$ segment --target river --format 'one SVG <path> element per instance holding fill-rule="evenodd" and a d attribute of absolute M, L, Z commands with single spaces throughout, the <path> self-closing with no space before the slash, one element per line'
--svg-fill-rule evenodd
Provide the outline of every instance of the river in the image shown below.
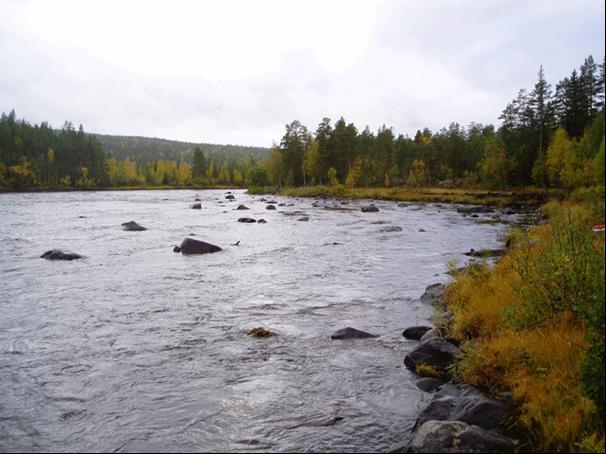
<path fill-rule="evenodd" d="M 447 262 L 452 259 L 462 266 L 468 249 L 497 248 L 508 226 L 502 223 L 483 223 L 491 214 L 476 219 L 457 213 L 456 206 L 406 204 L 378 200 L 379 213 L 362 213 L 359 207 L 369 201 L 319 201 L 276 197 L 277 211 L 266 210 L 261 198 L 235 189 L 235 202 L 225 200 L 225 191 L 177 190 L 0 194 L 0 451 L 229 451 L 250 452 L 389 451 L 405 442 L 419 412 L 430 397 L 415 386 L 416 377 L 404 367 L 403 357 L 416 344 L 401 337 L 404 327 L 428 322 L 432 309 L 417 301 L 427 285 L 447 280 Z M 220 253 L 188 257 L 171 250 L 189 235 L 223 247 Z M 347 325 L 376 334 L 379 338 L 350 341 L 330 340 L 333 332 Z M 69 262 L 43 260 L 39 255 L 52 248 L 81 253 L 85 258 Z M 248 330 L 259 325 L 270 329 L 276 335 L 267 339 L 247 336 Z M 122 231 L 120 223 L 134 220 L 150 229 L 142 232 Z M 235 222 L 241 216 L 266 219 L 268 224 L 246 224 Z M 189 209 L 196 196 L 201 199 L 202 210 Z M 246 212 L 233 210 L 240 202 L 252 208 Z M 302 213 L 307 214 L 309 222 L 298 221 Z"/>

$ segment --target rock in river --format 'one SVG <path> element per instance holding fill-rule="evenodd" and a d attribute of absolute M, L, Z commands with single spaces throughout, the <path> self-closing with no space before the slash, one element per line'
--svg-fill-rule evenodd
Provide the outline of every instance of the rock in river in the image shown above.
<path fill-rule="evenodd" d="M 428 331 L 432 329 L 432 327 L 428 326 L 414 326 L 405 329 L 402 334 L 405 338 L 414 340 L 418 340 Z"/>
<path fill-rule="evenodd" d="M 129 221 L 131 222 L 126 222 L 121 224 L 124 230 L 129 231 L 144 231 L 148 229 L 140 225 L 134 221 Z"/>
<path fill-rule="evenodd" d="M 190 238 L 185 238 L 182 242 L 180 246 L 180 251 L 184 254 L 201 254 L 212 253 L 217 252 L 223 250 L 220 247 L 203 241 Z"/>
<path fill-rule="evenodd" d="M 440 337 L 433 337 L 418 344 L 417 347 L 406 356 L 404 362 L 409 369 L 416 371 L 417 366 L 422 365 L 426 365 L 435 367 L 441 375 L 446 375 L 447 369 L 459 356 L 461 352 L 455 345 Z"/>
<path fill-rule="evenodd" d="M 193 209 L 201 209 L 201 204 L 199 203 L 195 203 L 190 207 Z"/>
<path fill-rule="evenodd" d="M 228 195 L 227 196 L 226 194 L 225 199 L 230 200 L 235 200 L 235 196 L 231 194 Z"/>
<path fill-rule="evenodd" d="M 255 219 L 246 217 L 243 217 L 238 219 L 238 222 L 245 223 L 255 223 L 256 221 Z"/>
<path fill-rule="evenodd" d="M 238 210 L 249 210 L 249 208 L 242 204 L 241 204 L 235 209 Z"/>
<path fill-rule="evenodd" d="M 336 339 L 340 340 L 349 339 L 356 339 L 375 338 L 380 336 L 375 335 L 349 327 L 347 327 L 337 331 L 331 335 L 331 338 L 336 340 Z"/>
<path fill-rule="evenodd" d="M 379 208 L 374 205 L 371 204 L 371 205 L 362 206 L 361 209 L 362 212 L 378 212 L 379 210 Z"/>
<path fill-rule="evenodd" d="M 270 204 L 266 206 L 266 209 L 269 210 L 276 210 L 276 209 L 275 205 L 271 204 Z"/>
<path fill-rule="evenodd" d="M 59 251 L 61 250 L 50 250 L 41 255 L 41 257 L 50 260 L 67 260 L 69 261 L 82 258 L 83 257 L 79 255 L 74 253 Z"/>

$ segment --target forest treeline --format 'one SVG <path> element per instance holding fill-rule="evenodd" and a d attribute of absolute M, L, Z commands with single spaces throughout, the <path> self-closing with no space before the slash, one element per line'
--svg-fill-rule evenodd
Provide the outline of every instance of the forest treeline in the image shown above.
<path fill-rule="evenodd" d="M 360 132 L 355 125 L 340 118 L 334 125 L 325 117 L 313 132 L 296 120 L 288 125 L 279 145 L 273 147 L 269 158 L 249 171 L 251 185 L 262 186 L 345 185 L 351 187 L 382 186 L 458 186 L 507 187 L 532 185 L 542 187 L 572 187 L 604 181 L 604 63 L 598 66 L 590 55 L 578 69 L 552 87 L 547 81 L 542 66 L 538 72 L 538 79 L 532 90 L 522 89 L 506 107 L 499 118 L 502 122 L 501 127 L 473 123 L 466 127 L 455 123 L 434 133 L 427 128 L 418 131 L 413 138 L 395 134 L 392 128 L 382 126 L 375 134 L 367 127 Z"/>
<path fill-rule="evenodd" d="M 358 187 L 428 186 L 501 188 L 527 186 L 570 188 L 604 182 L 604 62 L 599 67 L 590 55 L 580 67 L 553 87 L 546 80 L 542 67 L 538 70 L 538 80 L 531 90 L 522 89 L 501 113 L 501 127 L 473 123 L 465 127 L 455 123 L 438 131 L 419 130 L 413 138 L 396 133 L 384 125 L 375 133 L 367 127 L 360 132 L 355 125 L 340 118 L 334 125 L 325 117 L 312 133 L 296 119 L 288 125 L 279 145 L 274 146 L 265 160 L 267 149 L 251 147 L 215 146 L 147 138 L 86 134 L 81 126 L 77 129 L 68 121 L 57 131 L 46 123 L 36 125 L 17 119 L 14 111 L 0 116 L 0 188 L 18 190 L 34 187 L 49 188 L 57 187 L 86 188 L 122 186 L 173 186 L 178 187 L 223 185 L 265 187 L 324 185 Z"/>
<path fill-rule="evenodd" d="M 76 130 L 71 122 L 66 122 L 60 130 L 55 130 L 47 123 L 33 126 L 23 119 L 17 119 L 15 111 L 0 116 L 0 189 L 21 190 L 31 188 L 97 188 L 123 186 L 172 186 L 176 187 L 226 185 L 244 186 L 247 170 L 266 155 L 268 150 L 257 147 L 244 147 L 228 145 L 195 144 L 159 139 L 135 137 L 107 136 L 85 133 L 82 126 Z"/>

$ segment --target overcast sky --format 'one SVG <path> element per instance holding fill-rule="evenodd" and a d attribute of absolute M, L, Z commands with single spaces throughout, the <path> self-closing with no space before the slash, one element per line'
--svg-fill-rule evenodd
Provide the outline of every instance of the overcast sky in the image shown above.
<path fill-rule="evenodd" d="M 499 114 L 521 87 L 532 88 L 539 65 L 543 64 L 548 80 L 554 84 L 581 64 L 590 53 L 601 64 L 605 46 L 603 0 L 463 1 L 448 0 L 340 1 L 258 1 L 23 1 L 0 0 L 0 112 L 12 109 L 31 123 L 46 121 L 59 128 L 66 119 L 90 132 L 158 137 L 189 141 L 267 146 L 280 140 L 286 123 L 297 119 L 314 131 L 324 115 L 336 121 L 342 115 L 361 129 L 368 124 L 374 131 L 383 124 L 409 136 L 426 126 L 435 131 L 453 121 L 466 125 L 472 121 L 497 124 Z"/>

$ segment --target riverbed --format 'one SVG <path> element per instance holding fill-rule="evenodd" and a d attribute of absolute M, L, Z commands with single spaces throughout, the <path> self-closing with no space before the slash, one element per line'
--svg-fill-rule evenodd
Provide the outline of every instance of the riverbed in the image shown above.
<path fill-rule="evenodd" d="M 235 451 L 366 452 L 387 451 L 406 442 L 417 415 L 430 398 L 415 386 L 416 378 L 403 364 L 403 357 L 417 342 L 404 340 L 401 333 L 408 326 L 428 323 L 433 310 L 417 300 L 427 285 L 448 280 L 447 263 L 466 264 L 465 251 L 498 248 L 512 215 L 490 213 L 474 218 L 458 213 L 455 205 L 420 204 L 374 201 L 380 212 L 363 214 L 359 209 L 370 201 L 313 200 L 275 197 L 277 210 L 265 209 L 270 196 L 252 196 L 234 189 L 235 201 L 226 200 L 226 190 L 141 191 L 0 194 L 0 451 Z M 222 246 L 222 252 L 190 257 L 173 251 L 173 247 L 189 236 Z M 330 339 L 331 332 L 349 326 L 376 334 L 377 338 L 344 341 Z M 41 260 L 40 254 L 54 248 L 82 254 L 85 258 L 68 262 Z M 249 329 L 261 326 L 276 334 L 268 339 L 246 336 Z M 149 229 L 141 232 L 122 231 L 121 223 L 133 220 Z M 236 222 L 242 216 L 266 219 L 266 224 Z M 199 197 L 201 210 L 189 208 Z M 245 204 L 250 210 L 234 210 L 238 204 Z"/>

